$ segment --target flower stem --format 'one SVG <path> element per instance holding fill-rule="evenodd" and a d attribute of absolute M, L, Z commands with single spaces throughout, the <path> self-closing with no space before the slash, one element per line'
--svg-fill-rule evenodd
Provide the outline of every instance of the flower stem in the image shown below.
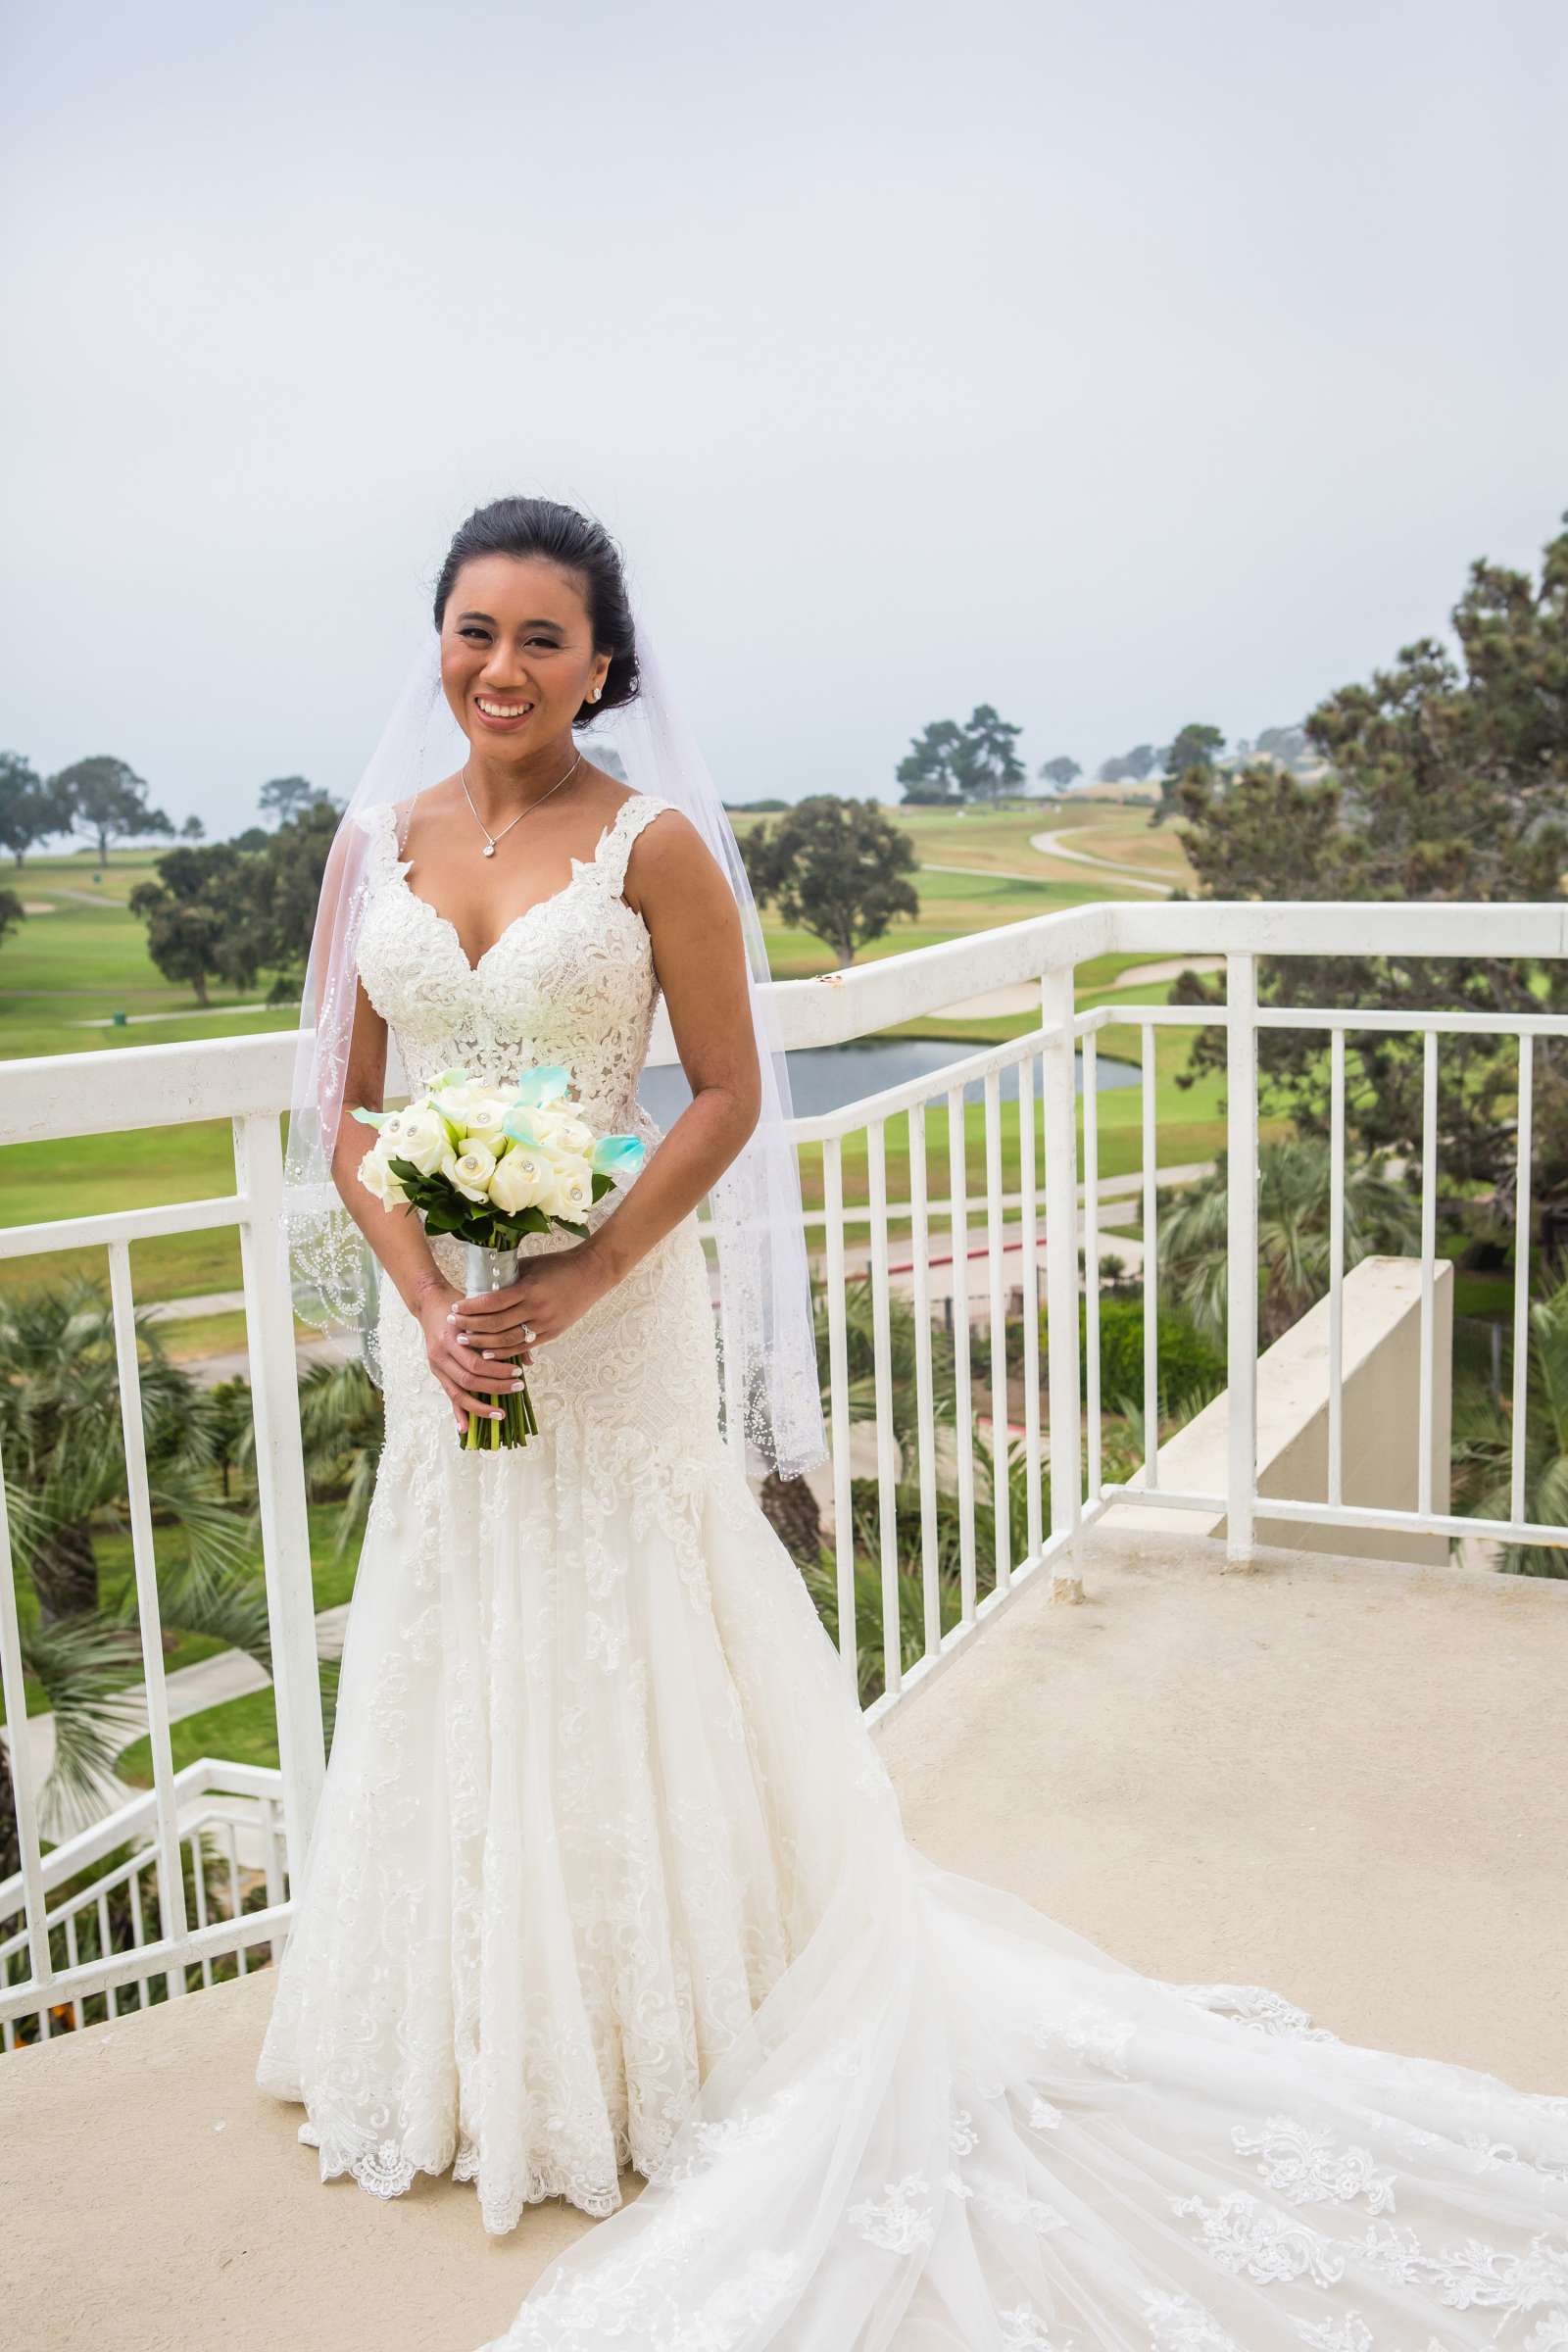
<path fill-rule="evenodd" d="M 466 1450 L 496 1450 L 524 1446 L 539 1431 L 529 1392 L 525 1385 L 503 1396 L 492 1396 L 484 1400 L 501 1407 L 500 1417 L 494 1418 L 475 1407 L 469 1410 L 466 1432 L 460 1437 L 460 1446 Z"/>

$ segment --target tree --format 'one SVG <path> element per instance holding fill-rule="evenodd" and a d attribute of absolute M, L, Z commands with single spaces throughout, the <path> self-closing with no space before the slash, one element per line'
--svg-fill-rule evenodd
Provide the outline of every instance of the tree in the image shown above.
<path fill-rule="evenodd" d="M 309 954 L 323 875 L 338 820 L 337 803 L 321 794 L 266 840 L 253 886 L 252 953 L 256 969 L 274 969 L 279 974 L 270 994 L 274 1002 L 297 990 L 297 980 Z"/>
<path fill-rule="evenodd" d="M 844 965 L 853 961 L 858 948 L 883 936 L 896 916 L 918 913 L 918 895 L 906 877 L 918 864 L 915 849 L 907 834 L 871 804 L 819 795 L 806 799 L 774 823 L 760 823 L 741 838 L 742 855 L 758 902 L 776 905 L 783 921 L 825 942 Z"/>
<path fill-rule="evenodd" d="M 323 789 L 299 776 L 289 776 L 270 780 L 262 787 L 259 796 L 259 805 L 264 814 L 285 822 L 298 816 L 315 804 L 329 802 L 330 798 Z"/>
<path fill-rule="evenodd" d="M 220 977 L 242 987 L 254 984 L 257 967 L 254 937 L 255 905 L 247 868 L 254 863 L 227 844 L 173 849 L 156 861 L 157 881 L 139 883 L 128 896 L 129 910 L 147 923 L 149 956 L 167 980 L 190 983 L 199 1004 L 207 1006 L 209 981 Z"/>
<path fill-rule="evenodd" d="M 1043 779 L 1054 784 L 1059 793 L 1065 793 L 1071 785 L 1083 772 L 1079 763 L 1068 756 L 1057 756 L 1042 764 L 1038 772 Z"/>
<path fill-rule="evenodd" d="M 25 1560 L 45 1623 L 92 1611 L 100 1603 L 95 1538 L 126 1526 L 128 1507 L 120 1417 L 118 1357 L 111 1302 L 95 1278 L 80 1273 L 53 1290 L 24 1293 L 0 1303 L 0 1355 L 9 1376 L 0 1386 L 0 1447 L 6 1466 L 14 1549 Z M 149 1485 L 154 1511 L 182 1528 L 192 1573 L 211 1574 L 232 1563 L 240 1547 L 238 1525 L 211 1493 L 195 1385 L 189 1373 L 167 1359 L 150 1309 L 135 1312 Z"/>
<path fill-rule="evenodd" d="M 300 1376 L 299 1389 L 302 1442 L 310 1492 L 314 1500 L 338 1499 L 341 1505 L 334 1531 L 334 1554 L 341 1559 L 353 1538 L 362 1531 L 370 1504 L 384 1435 L 382 1396 L 361 1361 L 352 1358 L 345 1363 L 312 1365 Z M 254 1454 L 254 1424 L 247 1415 L 242 1460 L 251 1461 Z"/>
<path fill-rule="evenodd" d="M 179 828 L 180 836 L 183 840 L 194 843 L 201 843 L 205 838 L 205 826 L 199 815 L 192 814 L 187 817 Z"/>
<path fill-rule="evenodd" d="M 904 788 L 904 801 L 910 805 L 933 805 L 961 800 L 963 788 L 963 732 L 953 720 L 944 720 L 928 724 L 896 769 L 896 779 Z"/>
<path fill-rule="evenodd" d="M 1330 1286 L 1331 1167 L 1328 1149 L 1318 1138 L 1262 1145 L 1258 1154 L 1258 1250 L 1261 1266 L 1260 1336 L 1265 1347 L 1282 1335 Z M 1223 1346 L 1227 1328 L 1229 1231 L 1226 1162 L 1222 1152 L 1213 1175 L 1182 1193 L 1157 1229 L 1160 1284 L 1191 1317 L 1197 1330 Z M 1401 1255 L 1418 1246 L 1420 1210 L 1412 1195 L 1388 1179 L 1377 1162 L 1347 1168 L 1345 1192 L 1345 1261 L 1348 1269 L 1369 1254 Z"/>
<path fill-rule="evenodd" d="M 1135 781 L 1145 781 L 1152 771 L 1157 758 L 1152 745 L 1147 743 L 1135 747 L 1122 760 L 1123 774 Z"/>
<path fill-rule="evenodd" d="M 1550 1273 L 1548 1295 L 1531 1306 L 1529 1315 L 1523 1518 L 1534 1525 L 1562 1525 L 1568 1512 L 1568 1263 L 1561 1263 Z M 1467 1516 L 1505 1521 L 1512 1518 L 1512 1402 L 1494 1398 L 1489 1387 L 1471 1380 L 1461 1384 L 1454 1400 L 1453 1509 Z M 1508 1544 L 1503 1547 L 1502 1566 L 1505 1573 L 1559 1579 L 1568 1577 L 1568 1550 L 1554 1545 Z"/>
<path fill-rule="evenodd" d="M 310 947 L 321 882 L 337 820 L 336 805 L 321 794 L 271 834 L 256 828 L 256 848 L 242 848 L 235 842 L 177 848 L 156 861 L 157 881 L 138 884 L 128 897 L 129 909 L 147 922 L 149 955 L 168 980 L 188 982 L 204 1006 L 210 982 L 220 978 L 239 988 L 252 988 L 265 970 L 276 973 L 269 1001 L 279 1001 L 294 993 Z"/>
<path fill-rule="evenodd" d="M 1154 756 L 1161 770 L 1160 798 L 1151 814 L 1150 825 L 1160 825 L 1177 812 L 1181 783 L 1191 773 L 1212 776 L 1217 757 L 1226 744 L 1221 730 L 1206 723 L 1191 722 L 1182 728 L 1173 743 Z"/>
<path fill-rule="evenodd" d="M 75 1802 L 102 1792 L 121 1748 L 145 1723 L 131 1691 L 140 1659 L 132 1583 L 111 1612 L 101 1605 L 96 1545 L 102 1536 L 123 1536 L 130 1515 L 120 1420 L 117 1344 L 110 1300 L 93 1277 L 77 1274 L 58 1288 L 0 1300 L 0 1451 L 5 1461 L 15 1572 L 29 1581 L 36 1605 L 22 1612 L 20 1639 L 24 1671 L 39 1685 L 53 1716 L 55 1755 L 38 1798 L 42 1834 Z M 251 1569 L 245 1523 L 215 1494 L 205 1406 L 190 1375 L 165 1358 L 149 1309 L 135 1311 L 150 1499 L 155 1520 L 175 1531 L 177 1545 L 160 1538 L 158 1579 L 161 1625 L 242 1649 L 270 1667 L 266 1591 Z M 0 1879 L 20 1867 L 18 1829 L 8 1757 L 0 1742 Z"/>
<path fill-rule="evenodd" d="M 1013 747 L 1022 727 L 1003 720 L 994 707 L 983 703 L 975 708 L 963 732 L 959 765 L 961 787 L 966 796 L 994 801 L 1022 790 L 1028 772 Z"/>
<path fill-rule="evenodd" d="M 971 798 L 994 800 L 1022 790 L 1028 773 L 1013 747 L 1022 727 L 1003 720 L 993 706 L 981 704 L 962 727 L 950 719 L 929 723 L 896 771 L 906 805 L 941 805 Z"/>
<path fill-rule="evenodd" d="M 1217 757 L 1224 749 L 1226 740 L 1222 731 L 1213 725 L 1200 722 L 1189 722 L 1180 731 L 1172 743 L 1156 756 L 1162 771 L 1179 776 L 1194 768 L 1212 770 Z"/>
<path fill-rule="evenodd" d="M 107 861 L 111 841 L 153 834 L 172 835 L 174 828 L 165 811 L 147 806 L 148 784 L 122 760 L 107 755 L 91 757 L 56 773 L 47 788 L 56 805 L 59 821 L 54 829 L 82 831 L 96 838 L 100 860 Z"/>
<path fill-rule="evenodd" d="M 1332 694 L 1308 715 L 1303 732 L 1326 772 L 1316 779 L 1257 761 L 1235 770 L 1220 793 L 1210 771 L 1190 768 L 1178 787 L 1184 844 L 1203 897 L 1327 901 L 1562 901 L 1568 858 L 1568 530 L 1546 545 L 1538 585 L 1528 575 L 1477 561 L 1451 616 L 1458 654 L 1427 638 L 1402 648 L 1393 667 Z M 1260 995 L 1266 1004 L 1401 1011 L 1439 1004 L 1491 1016 L 1568 1013 L 1568 967 L 1556 959 L 1343 956 L 1270 958 L 1260 968 Z M 1498 1215 L 1510 1213 L 1515 1177 L 1516 1041 L 1457 1033 L 1441 1041 L 1438 1159 L 1447 1182 L 1491 1187 Z M 1363 1149 L 1418 1152 L 1422 1129 L 1422 1038 L 1365 1031 L 1356 1040 L 1346 1114 Z M 1549 1235 L 1568 1221 L 1568 1040 L 1535 1039 L 1536 1195 Z M 1266 1102 L 1311 1133 L 1327 1122 L 1327 1040 L 1320 1034 L 1271 1027 L 1258 1035 Z M 1223 1065 L 1222 1043 L 1212 1031 L 1198 1035 L 1188 1072 Z M 1190 973 L 1172 985 L 1176 1002 L 1219 1002 L 1217 989 Z"/>
<path fill-rule="evenodd" d="M 51 792 L 21 754 L 0 751 L 0 847 L 10 852 L 19 869 L 34 843 L 61 829 L 58 807 Z"/>
<path fill-rule="evenodd" d="M 0 942 L 4 939 L 10 930 L 19 926 L 24 918 L 23 904 L 16 894 L 7 889 L 0 889 Z"/>
<path fill-rule="evenodd" d="M 1310 753 L 1304 727 L 1298 724 L 1269 727 L 1262 730 L 1256 740 L 1255 753 L 1259 758 L 1273 758 L 1286 766 L 1296 767 L 1309 760 Z"/>

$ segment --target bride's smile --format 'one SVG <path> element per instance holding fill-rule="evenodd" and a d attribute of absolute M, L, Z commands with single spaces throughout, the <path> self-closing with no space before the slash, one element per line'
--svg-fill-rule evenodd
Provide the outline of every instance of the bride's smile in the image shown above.
<path fill-rule="evenodd" d="M 486 722 L 495 726 L 511 725 L 528 716 L 535 707 L 531 700 L 517 705 L 503 705 L 475 695 L 474 708 Z"/>

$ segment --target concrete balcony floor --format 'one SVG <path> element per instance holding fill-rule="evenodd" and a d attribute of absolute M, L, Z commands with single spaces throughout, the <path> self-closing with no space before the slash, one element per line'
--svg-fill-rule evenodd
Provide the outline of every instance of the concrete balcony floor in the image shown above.
<path fill-rule="evenodd" d="M 1084 1604 L 1054 1606 L 1044 1575 L 1025 1584 L 997 1626 L 877 1732 L 913 1839 L 936 1860 L 1011 1888 L 1140 1969 L 1166 1979 L 1259 1982 L 1287 1994 L 1344 2037 L 1484 2067 L 1529 2089 L 1568 2091 L 1568 2010 L 1561 1997 L 1561 1955 L 1568 1946 L 1568 1784 L 1560 1768 L 1568 1585 L 1274 1550 L 1240 1574 L 1205 1541 L 1097 1532 L 1083 1544 Z M 251 2076 L 272 1987 L 265 1968 L 244 1981 L 0 2059 L 0 2212 L 4 2213 L 6 2340 L 31 2352 L 274 2352 L 317 2344 L 399 2352 L 466 2352 L 507 2324 L 532 2278 L 559 2247 L 591 2224 L 559 2202 L 531 2209 L 509 2238 L 484 2237 L 471 2187 L 421 2179 L 409 2197 L 383 2203 L 345 2179 L 323 2185 L 295 2130 L 303 2112 L 257 2092 Z"/>

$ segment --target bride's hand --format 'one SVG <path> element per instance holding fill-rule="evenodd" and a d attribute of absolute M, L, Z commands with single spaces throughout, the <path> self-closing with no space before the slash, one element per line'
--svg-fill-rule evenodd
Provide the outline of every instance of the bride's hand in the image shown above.
<path fill-rule="evenodd" d="M 468 1340 L 471 1356 L 482 1361 L 485 1354 L 531 1361 L 530 1347 L 559 1338 L 612 1287 L 612 1277 L 589 1242 L 547 1253 L 526 1261 L 514 1285 L 460 1299 L 450 1311 L 451 1329 Z"/>
<path fill-rule="evenodd" d="M 511 1367 L 484 1364 L 475 1350 L 459 1345 L 450 1311 L 461 1297 L 455 1286 L 443 1279 L 429 1285 L 417 1299 L 416 1310 L 422 1328 L 430 1369 L 451 1400 L 459 1428 L 466 1435 L 470 1415 L 500 1419 L 503 1408 L 493 1400 L 509 1387 Z M 518 1350 L 524 1363 L 531 1360 L 526 1350 Z"/>

